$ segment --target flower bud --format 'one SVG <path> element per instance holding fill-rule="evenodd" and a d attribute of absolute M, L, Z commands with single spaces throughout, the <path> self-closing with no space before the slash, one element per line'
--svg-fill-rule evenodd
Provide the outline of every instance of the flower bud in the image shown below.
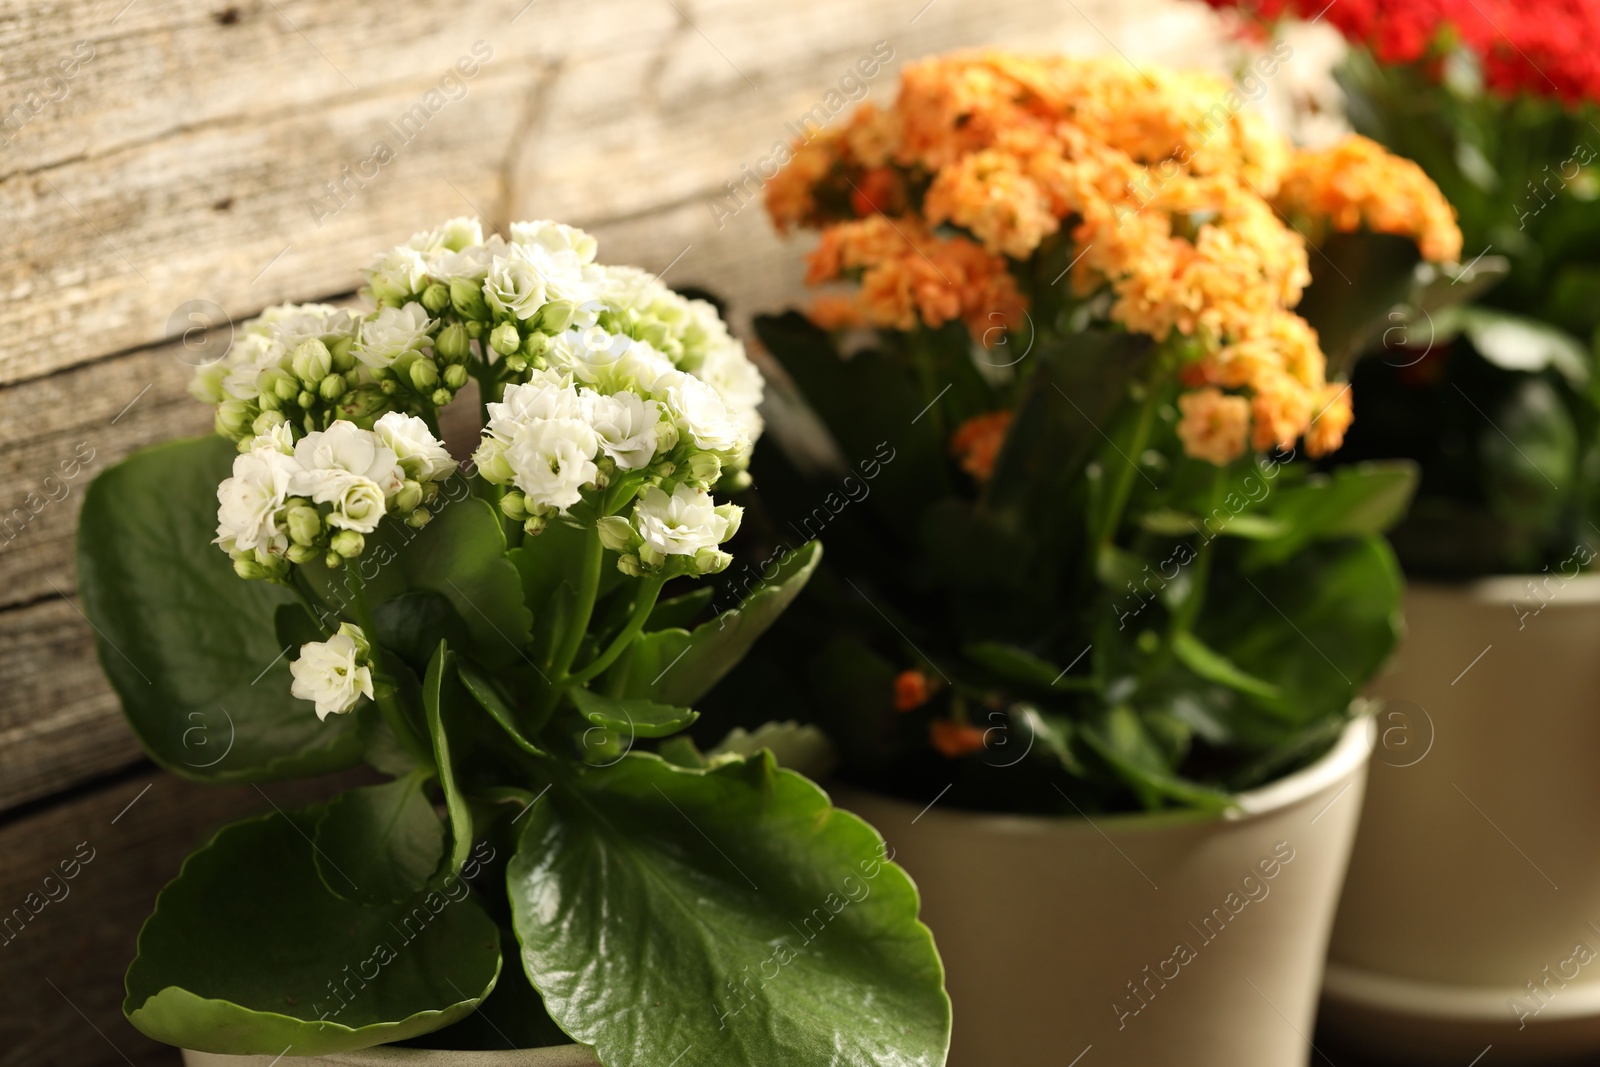
<path fill-rule="evenodd" d="M 503 447 L 490 450 L 478 463 L 478 474 L 492 484 L 508 484 L 514 479 L 514 472 L 504 454 Z"/>
<path fill-rule="evenodd" d="M 275 410 L 268 410 L 260 413 L 251 424 L 251 428 L 254 434 L 259 435 L 268 433 L 280 425 L 284 424 L 287 420 L 281 413 Z"/>
<path fill-rule="evenodd" d="M 705 575 L 717 573 L 725 569 L 732 561 L 732 555 L 722 550 L 709 547 L 703 547 L 697 551 L 694 557 L 694 566 L 697 573 L 701 575 Z"/>
<path fill-rule="evenodd" d="M 331 570 L 338 570 L 343 564 L 343 558 L 335 552 L 329 551 L 324 558 L 324 565 Z"/>
<path fill-rule="evenodd" d="M 312 338 L 302 343 L 295 349 L 292 360 L 292 365 L 295 373 L 304 383 L 319 383 L 332 371 L 332 357 L 329 350 L 320 339 Z"/>
<path fill-rule="evenodd" d="M 453 393 L 448 389 L 444 388 L 440 388 L 433 393 L 430 398 L 433 405 L 437 408 L 443 407 L 449 404 L 454 398 Z"/>
<path fill-rule="evenodd" d="M 578 308 L 573 302 L 564 300 L 552 300 L 543 305 L 538 316 L 538 325 L 540 330 L 553 334 L 563 332 L 570 327 L 577 316 Z"/>
<path fill-rule="evenodd" d="M 374 299 L 381 304 L 399 306 L 403 304 L 411 292 L 409 286 L 396 278 L 384 273 L 378 273 L 371 277 L 371 289 Z"/>
<path fill-rule="evenodd" d="M 301 391 L 298 395 L 297 402 L 300 407 L 304 409 L 308 409 L 314 406 L 317 399 L 316 395 L 308 391 Z"/>
<path fill-rule="evenodd" d="M 331 373 L 321 380 L 318 391 L 322 399 L 331 402 L 337 401 L 348 390 L 348 383 L 343 375 Z"/>
<path fill-rule="evenodd" d="M 531 515 L 524 521 L 523 528 L 525 534 L 529 536 L 536 536 L 544 531 L 547 525 L 547 518 L 542 515 Z"/>
<path fill-rule="evenodd" d="M 597 523 L 597 535 L 603 547 L 611 551 L 626 552 L 633 538 L 634 532 L 628 519 L 619 515 L 601 517 Z"/>
<path fill-rule="evenodd" d="M 357 361 L 352 351 L 353 344 L 355 339 L 353 335 L 345 335 L 338 338 L 329 348 L 333 370 L 343 373 L 351 372 L 355 367 Z"/>
<path fill-rule="evenodd" d="M 467 359 L 470 355 L 470 342 L 465 324 L 454 322 L 441 329 L 433 345 L 436 358 L 450 364 Z"/>
<path fill-rule="evenodd" d="M 267 571 L 251 558 L 247 557 L 233 560 L 233 569 L 238 576 L 247 580 L 259 580 L 267 577 Z"/>
<path fill-rule="evenodd" d="M 457 363 L 446 367 L 442 373 L 442 378 L 445 386 L 453 391 L 461 390 L 466 384 L 470 374 L 464 365 Z"/>
<path fill-rule="evenodd" d="M 748 489 L 753 483 L 753 479 L 747 470 L 739 470 L 725 476 L 722 483 L 726 490 L 736 492 Z"/>
<path fill-rule="evenodd" d="M 353 530 L 340 530 L 333 535 L 329 543 L 331 551 L 346 559 L 353 558 L 360 555 L 365 548 L 363 534 Z"/>
<path fill-rule="evenodd" d="M 322 520 L 316 508 L 308 505 L 304 505 L 297 507 L 291 507 L 286 514 L 286 524 L 290 538 L 296 545 L 307 546 L 314 545 L 322 534 Z"/>
<path fill-rule="evenodd" d="M 514 324 L 510 322 L 501 322 L 491 333 L 489 342 L 494 351 L 504 356 L 515 353 L 521 345 L 521 336 Z"/>
<path fill-rule="evenodd" d="M 432 283 L 423 291 L 421 302 L 428 312 L 435 315 L 444 310 L 451 302 L 450 290 L 445 286 L 439 283 Z"/>
<path fill-rule="evenodd" d="M 394 509 L 400 512 L 410 512 L 421 505 L 423 494 L 422 486 L 416 480 L 408 479 L 402 483 L 402 487 L 394 498 Z"/>
<path fill-rule="evenodd" d="M 318 557 L 320 550 L 314 546 L 297 544 L 291 544 L 288 548 L 286 554 L 289 561 L 295 564 L 305 564 Z"/>
<path fill-rule="evenodd" d="M 526 370 L 528 366 L 528 362 L 526 358 L 520 354 L 514 354 L 507 357 L 505 361 L 507 367 L 515 373 L 520 373 Z"/>
<path fill-rule="evenodd" d="M 524 521 L 528 516 L 524 496 L 520 491 L 512 490 L 502 496 L 499 503 L 501 511 L 509 518 L 514 521 Z"/>
<path fill-rule="evenodd" d="M 356 657 L 358 663 L 366 663 L 371 657 L 371 646 L 369 641 L 361 627 L 345 621 L 339 627 L 337 633 L 342 634 L 350 638 L 356 647 Z"/>
<path fill-rule="evenodd" d="M 490 317 L 488 307 L 483 296 L 481 284 L 465 278 L 453 278 L 449 285 L 451 302 L 457 312 L 465 318 L 471 320 L 486 320 Z"/>
<path fill-rule="evenodd" d="M 430 358 L 419 358 L 412 363 L 409 369 L 409 378 L 414 387 L 420 392 L 426 393 L 434 389 L 439 382 L 438 367 Z"/>
<path fill-rule="evenodd" d="M 386 396 L 391 396 L 397 392 L 399 387 L 397 382 L 391 378 L 386 378 L 379 382 L 379 388 L 382 394 Z"/>
<path fill-rule="evenodd" d="M 743 510 L 741 506 L 733 504 L 723 504 L 715 507 L 714 512 L 729 522 L 727 531 L 722 540 L 725 542 L 732 539 L 737 533 L 742 523 Z"/>
<path fill-rule="evenodd" d="M 215 421 L 218 431 L 229 438 L 237 438 L 245 434 L 251 426 L 256 413 L 252 405 L 247 401 L 230 399 L 219 405 L 216 412 Z"/>
<path fill-rule="evenodd" d="M 473 340 L 479 340 L 484 334 L 489 325 L 485 321 L 470 320 L 465 323 L 468 337 Z"/>
<path fill-rule="evenodd" d="M 338 412 L 342 418 L 358 423 L 376 413 L 388 407 L 385 392 L 381 385 L 367 385 L 345 394 L 338 404 Z M 393 382 L 383 383 L 392 386 Z"/>
<path fill-rule="evenodd" d="M 264 410 L 278 411 L 284 403 L 275 392 L 261 392 L 257 399 L 259 406 Z"/>
<path fill-rule="evenodd" d="M 301 389 L 300 384 L 291 376 L 275 368 L 270 368 L 261 372 L 257 380 L 258 390 L 262 393 L 272 392 L 283 401 L 292 401 Z"/>
<path fill-rule="evenodd" d="M 523 355 L 531 360 L 540 359 L 548 352 L 550 345 L 550 339 L 548 335 L 535 331 L 524 339 L 521 350 Z"/>
<path fill-rule="evenodd" d="M 415 509 L 406 517 L 405 521 L 406 525 L 416 529 L 420 529 L 425 526 L 431 521 L 432 515 L 427 509 L 419 507 Z"/>
<path fill-rule="evenodd" d="M 618 570 L 624 574 L 633 577 L 642 577 L 645 573 L 637 556 L 629 554 L 625 554 L 618 558 Z"/>
<path fill-rule="evenodd" d="M 713 484 L 721 477 L 721 461 L 715 454 L 706 452 L 694 452 L 688 457 L 686 465 L 688 481 L 708 486 Z"/>

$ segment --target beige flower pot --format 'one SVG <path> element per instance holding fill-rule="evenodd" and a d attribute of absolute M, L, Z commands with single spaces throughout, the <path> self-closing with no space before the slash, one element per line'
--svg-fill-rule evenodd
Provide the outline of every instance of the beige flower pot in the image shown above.
<path fill-rule="evenodd" d="M 923 919 L 932 929 L 944 961 L 955 1014 L 950 1067 L 1097 1067 L 1291 1067 L 1305 1065 L 1328 934 L 1358 815 L 1374 724 L 1359 718 L 1322 761 L 1273 785 L 1239 797 L 1241 810 L 1227 819 L 1186 815 L 1053 818 L 972 814 L 934 805 L 927 809 L 872 794 L 840 791 L 835 800 L 873 822 L 919 885 Z"/>
<path fill-rule="evenodd" d="M 1421 1062 L 1466 1065 L 1493 1044 L 1492 1063 L 1528 1062 L 1600 1048 L 1600 577 L 1494 578 L 1462 586 L 1414 585 L 1406 597 L 1408 632 L 1393 669 L 1372 688 L 1389 702 L 1379 716 L 1380 739 L 1346 888 L 1333 934 L 1324 1003 L 1324 1022 L 1347 1042 Z"/>
<path fill-rule="evenodd" d="M 325 1065 L 329 1067 L 597 1067 L 598 1061 L 586 1046 L 567 1045 L 540 1049 L 497 1051 L 450 1051 L 379 1046 L 368 1049 L 303 1059 L 282 1059 L 293 1067 L 303 1064 Z M 281 1062 L 271 1056 L 233 1056 L 183 1050 L 185 1067 L 272 1067 Z"/>

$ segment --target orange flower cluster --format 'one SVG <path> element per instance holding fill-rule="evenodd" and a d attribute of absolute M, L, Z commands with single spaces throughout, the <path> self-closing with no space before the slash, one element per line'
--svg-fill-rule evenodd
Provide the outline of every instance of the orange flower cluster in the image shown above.
<path fill-rule="evenodd" d="M 950 450 L 964 470 L 976 481 L 985 482 L 990 478 L 1012 417 L 1011 411 L 997 411 L 973 417 L 962 424 L 950 438 Z"/>
<path fill-rule="evenodd" d="M 1208 74 L 1132 68 L 1122 60 L 970 53 L 933 58 L 904 68 L 900 96 L 888 111 L 866 105 L 843 125 L 796 146 L 793 161 L 766 187 L 767 206 L 777 228 L 819 227 L 823 238 L 809 259 L 811 283 L 860 278 L 855 317 L 833 297 L 826 319 L 906 330 L 960 319 L 987 344 L 995 339 L 994 325 L 1020 326 L 1027 304 L 1010 271 L 1059 233 L 1077 250 L 1070 283 L 1078 295 L 1110 294 L 1109 319 L 1161 341 L 1180 335 L 1195 358 L 1183 370 L 1186 383 L 1204 392 L 1184 403 L 1181 435 L 1190 454 L 1221 464 L 1250 447 L 1290 446 L 1303 435 L 1313 455 L 1337 449 L 1349 420 L 1348 390 L 1324 380 L 1324 361 L 1314 331 L 1292 311 L 1309 279 L 1305 241 L 1278 211 L 1307 214 L 1312 225 L 1408 234 L 1431 260 L 1454 258 L 1461 244 L 1450 207 L 1418 168 L 1359 138 L 1328 152 L 1297 152 L 1253 112 L 1226 107 L 1229 84 Z"/>
<path fill-rule="evenodd" d="M 1324 219 L 1337 231 L 1350 232 L 1365 226 L 1370 231 L 1412 237 L 1426 259 L 1437 261 L 1456 260 L 1461 253 L 1462 239 L 1453 210 L 1421 168 L 1412 161 L 1394 156 L 1366 137 L 1353 136 L 1328 149 L 1298 152 L 1283 178 L 1276 202 L 1287 213 L 1302 213 L 1314 219 Z"/>

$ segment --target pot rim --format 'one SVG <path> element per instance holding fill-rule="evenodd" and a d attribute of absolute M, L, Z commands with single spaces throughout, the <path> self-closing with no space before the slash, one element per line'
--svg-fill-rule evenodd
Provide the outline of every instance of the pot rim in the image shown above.
<path fill-rule="evenodd" d="M 1523 987 L 1457 986 L 1391 975 L 1329 960 L 1325 969 L 1323 996 L 1331 1002 L 1408 1018 L 1424 1017 L 1462 1022 L 1475 1021 L 1509 1025 L 1507 1002 L 1527 999 L 1528 991 Z M 1527 1021 L 1551 1022 L 1600 1015 L 1600 983 L 1568 983 Z"/>
<path fill-rule="evenodd" d="M 440 1056 L 448 1056 L 453 1067 L 596 1067 L 599 1062 L 588 1045 L 568 1044 L 527 1049 L 481 1050 L 446 1050 L 403 1047 L 392 1045 L 376 1045 L 361 1049 L 318 1055 L 314 1062 L 345 1067 L 395 1067 L 408 1064 L 414 1067 L 438 1067 Z M 224 1058 L 244 1064 L 265 1062 L 265 1057 L 232 1056 Z"/>
<path fill-rule="evenodd" d="M 1458 596 L 1475 603 L 1558 604 L 1563 601 L 1573 605 L 1600 604 L 1600 572 L 1584 572 L 1570 578 L 1559 574 L 1535 573 L 1493 575 L 1457 581 L 1416 579 L 1407 578 L 1408 589 Z M 1553 579 L 1562 583 L 1547 602 L 1528 593 L 1527 583 L 1541 579 Z"/>
<path fill-rule="evenodd" d="M 1128 832 L 1192 826 L 1225 825 L 1266 815 L 1304 801 L 1353 774 L 1368 761 L 1374 746 L 1377 728 L 1371 714 L 1364 713 L 1352 718 L 1328 752 L 1314 763 L 1270 784 L 1235 795 L 1235 806 L 1218 815 L 1189 810 L 1151 813 L 1135 812 L 1086 817 L 938 810 L 931 805 L 917 814 L 915 803 L 853 786 L 830 791 L 843 796 L 843 806 L 848 810 L 850 796 L 870 797 L 875 804 L 897 807 L 915 815 L 918 820 L 925 818 L 949 825 L 963 824 L 990 833 L 1018 835 L 1057 835 L 1073 832 L 1103 834 L 1105 828 Z"/>

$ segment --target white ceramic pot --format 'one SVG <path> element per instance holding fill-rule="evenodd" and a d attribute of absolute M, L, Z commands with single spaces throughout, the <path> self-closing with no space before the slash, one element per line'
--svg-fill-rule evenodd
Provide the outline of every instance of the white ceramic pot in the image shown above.
<path fill-rule="evenodd" d="M 1292 1067 L 1306 1064 L 1328 933 L 1359 812 L 1374 724 L 1359 718 L 1324 758 L 1300 772 L 1239 798 L 1240 810 L 1224 819 L 1187 814 L 1059 818 L 975 814 L 933 805 L 928 809 L 871 794 L 840 790 L 835 800 L 873 822 L 920 887 L 923 914 L 944 959 L 955 1016 L 950 1067 L 1106 1067 Z"/>
<path fill-rule="evenodd" d="M 1600 1048 L 1600 577 L 1541 577 L 1494 578 L 1460 586 L 1412 585 L 1405 602 L 1408 633 L 1392 669 L 1372 689 L 1389 702 L 1379 716 L 1380 738 L 1350 871 L 1331 942 L 1323 1020 L 1343 1041 L 1428 1063 L 1466 1064 L 1493 1044 L 1493 1063 L 1528 1062 Z"/>
<path fill-rule="evenodd" d="M 599 1062 L 587 1046 L 567 1045 L 540 1049 L 497 1051 L 454 1051 L 402 1048 L 384 1046 L 318 1057 L 283 1060 L 294 1067 L 304 1064 L 332 1067 L 597 1067 Z M 183 1050 L 185 1067 L 274 1067 L 280 1060 L 272 1056 L 233 1056 Z"/>

